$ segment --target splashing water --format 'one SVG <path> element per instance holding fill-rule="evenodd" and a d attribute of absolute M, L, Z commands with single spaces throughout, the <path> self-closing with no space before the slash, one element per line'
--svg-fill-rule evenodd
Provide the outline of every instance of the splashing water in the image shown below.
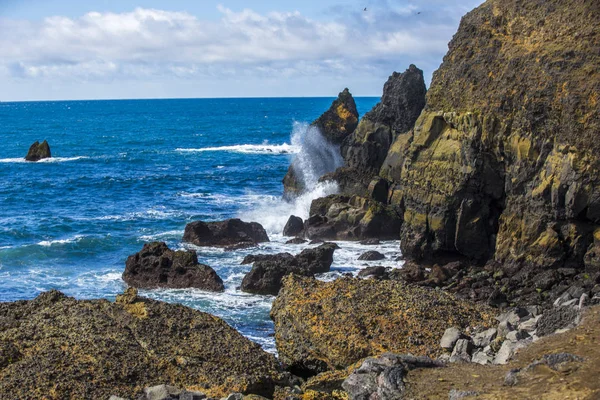
<path fill-rule="evenodd" d="M 334 171 L 343 165 L 343 160 L 341 156 L 339 146 L 330 143 L 322 134 L 319 128 L 303 123 L 295 122 L 291 138 L 291 142 L 293 147 L 300 149 L 293 161 L 292 166 L 297 177 L 303 182 L 307 192 L 314 190 L 317 186 L 319 178 L 325 174 Z"/>
<path fill-rule="evenodd" d="M 319 182 L 319 178 L 326 173 L 331 172 L 344 164 L 340 153 L 339 146 L 334 145 L 327 141 L 318 128 L 307 124 L 295 122 L 291 137 L 291 146 L 299 150 L 291 163 L 297 176 L 304 184 L 305 192 L 291 201 L 287 201 L 277 196 L 262 196 L 257 200 L 258 204 L 241 212 L 240 218 L 261 223 L 270 235 L 280 235 L 290 215 L 294 215 L 304 219 L 309 217 L 310 206 L 313 200 L 340 192 L 338 185 L 335 181 Z"/>

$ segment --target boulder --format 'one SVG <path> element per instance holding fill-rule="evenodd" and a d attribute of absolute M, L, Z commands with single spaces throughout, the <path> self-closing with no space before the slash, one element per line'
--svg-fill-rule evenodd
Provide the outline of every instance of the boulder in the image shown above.
<path fill-rule="evenodd" d="M 25 160 L 34 162 L 43 159 L 47 158 L 51 158 L 51 153 L 50 148 L 48 143 L 45 139 L 41 144 L 37 141 L 31 145 L 25 158 Z"/>
<path fill-rule="evenodd" d="M 374 261 L 381 260 L 385 259 L 385 255 L 382 254 L 376 251 L 368 251 L 364 253 L 358 258 L 358 260 L 363 261 Z"/>
<path fill-rule="evenodd" d="M 152 387 L 159 383 L 179 388 L 202 387 L 202 392 L 211 397 L 221 397 L 233 392 L 252 393 L 271 397 L 276 384 L 281 378 L 278 362 L 274 356 L 246 338 L 219 318 L 181 305 L 161 302 L 137 296 L 136 289 L 128 289 L 123 295 L 119 295 L 114 303 L 104 300 L 76 300 L 56 291 L 43 293 L 34 300 L 0 304 L 0 343 L 11 343 L 18 349 L 20 356 L 1 369 L 0 398 L 23 398 L 37 399 L 49 396 L 58 399 L 108 399 L 111 395 L 134 400 L 143 395 L 143 388 Z"/>
<path fill-rule="evenodd" d="M 366 359 L 342 384 L 343 389 L 347 392 L 350 400 L 367 400 L 371 399 L 392 400 L 399 400 L 404 398 L 403 394 L 405 387 L 403 379 L 411 370 L 419 368 L 434 368 L 443 367 L 445 364 L 432 360 L 427 357 L 417 357 L 410 355 L 399 355 L 391 353 L 384 353 L 379 357 Z"/>
<path fill-rule="evenodd" d="M 331 369 L 344 368 L 363 358 L 380 354 L 385 351 L 437 357 L 442 351 L 437 344 L 448 323 L 463 328 L 474 324 L 487 326 L 492 320 L 489 310 L 484 306 L 461 300 L 448 293 L 412 286 L 396 281 L 348 278 L 341 278 L 331 282 L 321 282 L 311 278 L 290 275 L 283 279 L 283 286 L 272 307 L 271 316 L 275 324 L 275 338 L 280 360 L 294 373 L 304 377 Z"/>
<path fill-rule="evenodd" d="M 460 329 L 456 327 L 452 327 L 446 329 L 440 341 L 440 347 L 446 350 L 452 350 L 455 346 L 458 340 L 464 337 Z"/>
<path fill-rule="evenodd" d="M 388 272 L 387 268 L 386 268 L 382 266 L 375 266 L 373 267 L 368 267 L 363 269 L 358 272 L 357 276 L 362 278 L 367 277 L 373 277 L 381 279 L 383 279 L 387 278 Z"/>
<path fill-rule="evenodd" d="M 298 236 L 302 231 L 304 227 L 304 223 L 302 218 L 293 215 L 289 217 L 289 218 L 284 228 L 283 233 L 284 236 Z"/>
<path fill-rule="evenodd" d="M 331 244 L 325 243 L 316 248 L 312 248 L 306 249 L 296 256 L 292 256 L 288 253 L 283 253 L 275 255 L 258 255 L 253 258 L 254 265 L 252 269 L 243 279 L 241 287 L 242 291 L 250 293 L 268 295 L 277 295 L 280 289 L 282 280 L 286 275 L 293 274 L 305 276 L 313 276 L 318 273 L 328 272 L 333 261 L 333 254 L 335 250 L 335 246 Z"/>
<path fill-rule="evenodd" d="M 193 222 L 186 225 L 183 238 L 183 241 L 199 246 L 227 247 L 236 245 L 251 246 L 260 243 L 269 241 L 268 235 L 263 227 L 259 223 L 253 222 L 250 223 L 244 222 L 239 219 L 229 219 L 224 221 L 207 223 L 200 221 Z"/>
<path fill-rule="evenodd" d="M 137 288 L 194 288 L 211 291 L 224 291 L 223 281 L 211 267 L 199 263 L 195 251 L 174 251 L 168 248 L 164 242 L 153 242 L 144 245 L 141 251 L 127 258 L 125 271 L 122 276 L 123 280 L 130 286 Z"/>
<path fill-rule="evenodd" d="M 307 240 L 300 238 L 296 237 L 296 238 L 291 239 L 285 242 L 285 244 L 303 244 L 307 243 Z"/>

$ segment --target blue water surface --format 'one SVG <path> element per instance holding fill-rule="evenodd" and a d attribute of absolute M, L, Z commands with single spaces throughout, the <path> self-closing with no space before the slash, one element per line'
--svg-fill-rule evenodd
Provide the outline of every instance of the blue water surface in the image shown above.
<path fill-rule="evenodd" d="M 172 248 L 182 248 L 181 237 L 186 223 L 195 220 L 215 220 L 244 215 L 245 211 L 259 208 L 263 199 L 278 199 L 282 193 L 281 181 L 289 165 L 293 151 L 289 137 L 299 125 L 313 120 L 331 105 L 332 98 L 272 98 L 268 99 L 195 99 L 0 103 L 0 301 L 31 299 L 43 291 L 55 288 L 79 299 L 96 298 L 112 299 L 126 287 L 121 278 L 127 256 L 140 250 L 145 241 L 163 240 Z M 164 290 L 144 291 L 145 295 L 163 300 L 178 302 L 221 316 L 249 337 L 271 349 L 272 324 L 267 315 L 273 298 L 243 294 L 236 289 L 249 266 L 238 265 L 246 252 L 227 252 L 217 249 L 197 249 L 200 261 L 212 266 L 225 281 L 227 289 L 222 295 L 193 290 Z M 47 139 L 54 157 L 48 161 L 32 163 L 22 161 L 31 143 Z M 361 116 L 374 105 L 378 98 L 356 98 Z M 264 251 L 280 251 L 282 246 L 274 244 Z"/>

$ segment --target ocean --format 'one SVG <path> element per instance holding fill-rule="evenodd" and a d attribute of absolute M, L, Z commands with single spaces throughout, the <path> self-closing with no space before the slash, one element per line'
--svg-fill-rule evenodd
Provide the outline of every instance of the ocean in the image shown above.
<path fill-rule="evenodd" d="M 190 99 L 0 103 L 0 302 L 31 299 L 44 291 L 56 289 L 79 299 L 104 298 L 112 300 L 127 287 L 121 279 L 127 256 L 139 251 L 147 241 L 164 241 L 173 249 L 194 248 L 200 262 L 212 266 L 225 282 L 226 292 L 217 294 L 194 290 L 141 290 L 142 295 L 169 302 L 176 302 L 219 316 L 268 351 L 274 352 L 273 325 L 268 315 L 274 297 L 245 294 L 236 289 L 252 266 L 239 264 L 245 255 L 255 253 L 300 252 L 306 245 L 286 245 L 281 233 L 290 213 L 306 218 L 311 199 L 336 192 L 335 184 L 314 184 L 309 193 L 291 204 L 282 200 L 282 180 L 293 157 L 299 154 L 310 157 L 305 148 L 310 131 L 307 126 L 331 105 L 333 98 L 271 98 L 267 99 Z M 198 248 L 181 242 L 185 225 L 194 220 L 214 221 L 233 217 L 262 223 L 272 240 L 259 248 L 230 252 L 214 248 Z M 328 280 L 348 272 L 355 273 L 369 263 L 356 260 L 366 248 L 356 243 L 340 243 L 342 249 L 336 252 L 331 272 L 317 278 Z M 47 139 L 54 158 L 35 163 L 25 162 L 23 158 L 33 141 Z M 374 265 L 394 265 L 393 259 L 400 254 L 398 242 L 392 241 L 373 248 L 388 256 Z M 355 98 L 361 116 L 377 103 L 378 98 Z"/>

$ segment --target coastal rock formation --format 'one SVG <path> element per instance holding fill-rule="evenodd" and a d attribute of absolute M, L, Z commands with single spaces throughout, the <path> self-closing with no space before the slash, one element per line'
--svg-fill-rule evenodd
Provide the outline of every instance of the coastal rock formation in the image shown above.
<path fill-rule="evenodd" d="M 259 223 L 253 222 L 248 223 L 244 222 L 239 219 L 229 219 L 224 221 L 207 223 L 200 221 L 193 222 L 186 225 L 183 238 L 183 241 L 199 246 L 229 247 L 232 246 L 250 246 L 269 241 L 268 235 L 263 227 Z"/>
<path fill-rule="evenodd" d="M 456 297 L 447 293 L 404 284 L 400 282 L 350 278 L 343 278 L 330 282 L 321 282 L 311 278 L 290 275 L 283 279 L 283 286 L 272 307 L 271 316 L 275 324 L 275 338 L 280 360 L 291 372 L 301 376 L 315 375 L 320 372 L 346 367 L 363 358 L 380 354 L 388 351 L 418 355 L 436 356 L 441 353 L 438 343 L 448 325 L 460 327 L 475 325 L 489 326 L 493 320 L 487 308 Z"/>
<path fill-rule="evenodd" d="M 402 218 L 394 208 L 367 198 L 355 196 L 350 197 L 342 195 L 330 195 L 330 196 L 314 200 L 311 205 L 309 218 L 305 221 L 303 235 L 310 239 L 337 240 L 357 240 L 375 238 L 384 240 L 397 239 L 401 228 Z"/>
<path fill-rule="evenodd" d="M 306 134 L 311 135 L 322 135 L 326 142 L 335 147 L 334 154 L 320 146 L 311 150 L 319 154 L 310 154 L 311 162 L 321 164 L 320 175 L 329 172 L 336 168 L 328 170 L 322 170 L 326 167 L 334 164 L 333 160 L 329 160 L 336 155 L 341 159 L 338 148 L 342 144 L 343 140 L 353 133 L 358 124 L 358 114 L 355 102 L 347 87 L 338 96 L 329 109 L 310 125 L 312 129 Z M 293 198 L 303 193 L 306 187 L 305 178 L 300 170 L 300 161 L 297 157 L 290 166 L 286 175 L 283 180 L 284 188 L 284 198 Z"/>
<path fill-rule="evenodd" d="M 8 354 L 3 349 L 11 349 L 13 356 L 4 359 L 0 366 L 0 398 L 108 399 L 111 395 L 131 399 L 140 397 L 144 387 L 166 384 L 194 391 L 200 391 L 211 397 L 221 397 L 233 392 L 252 393 L 270 397 L 280 376 L 277 360 L 217 317 L 180 305 L 166 303 L 139 297 L 135 289 L 129 289 L 114 302 L 103 300 L 76 300 L 56 291 L 43 293 L 34 300 L 0 304 L 0 342 L 3 355 Z"/>
<path fill-rule="evenodd" d="M 122 278 L 129 286 L 137 288 L 196 288 L 211 291 L 224 291 L 223 281 L 211 267 L 199 263 L 195 251 L 171 251 L 164 242 L 153 242 L 144 245 L 141 251 L 128 257 Z"/>
<path fill-rule="evenodd" d="M 493 259 L 509 276 L 500 284 L 508 288 L 509 297 L 523 296 L 523 287 L 535 292 L 535 285 L 549 269 L 574 268 L 577 274 L 597 275 L 594 259 L 600 220 L 600 161 L 597 142 L 593 139 L 600 128 L 600 113 L 596 98 L 600 88 L 600 72 L 594 66 L 600 62 L 600 32 L 594 28 L 600 20 L 600 11 L 596 4 L 574 1 L 522 2 L 490 0 L 464 17 L 441 67 L 435 74 L 427 98 L 427 105 L 412 131 L 404 137 L 397 138 L 381 171 L 381 175 L 394 182 L 394 195 L 405 209 L 401 238 L 403 254 L 409 258 L 422 259 L 453 255 L 482 261 Z M 586 24 L 579 23 L 585 14 Z"/>
<path fill-rule="evenodd" d="M 51 153 L 50 148 L 48 143 L 45 139 L 41 144 L 37 141 L 31 145 L 25 158 L 25 160 L 34 162 L 43 159 L 47 158 L 51 158 Z"/>
<path fill-rule="evenodd" d="M 300 234 L 302 232 L 304 225 L 302 218 L 293 215 L 291 216 L 290 216 L 284 228 L 283 233 L 284 236 L 296 236 Z"/>
<path fill-rule="evenodd" d="M 336 248 L 333 244 L 326 243 L 311 249 L 306 249 L 296 256 L 286 253 L 282 253 L 274 255 L 259 255 L 246 257 L 242 263 L 254 263 L 252 270 L 244 277 L 241 287 L 242 291 L 251 293 L 269 295 L 277 295 L 281 287 L 282 280 L 286 275 L 293 274 L 311 277 L 318 273 L 328 272 L 333 261 L 333 255 Z"/>

